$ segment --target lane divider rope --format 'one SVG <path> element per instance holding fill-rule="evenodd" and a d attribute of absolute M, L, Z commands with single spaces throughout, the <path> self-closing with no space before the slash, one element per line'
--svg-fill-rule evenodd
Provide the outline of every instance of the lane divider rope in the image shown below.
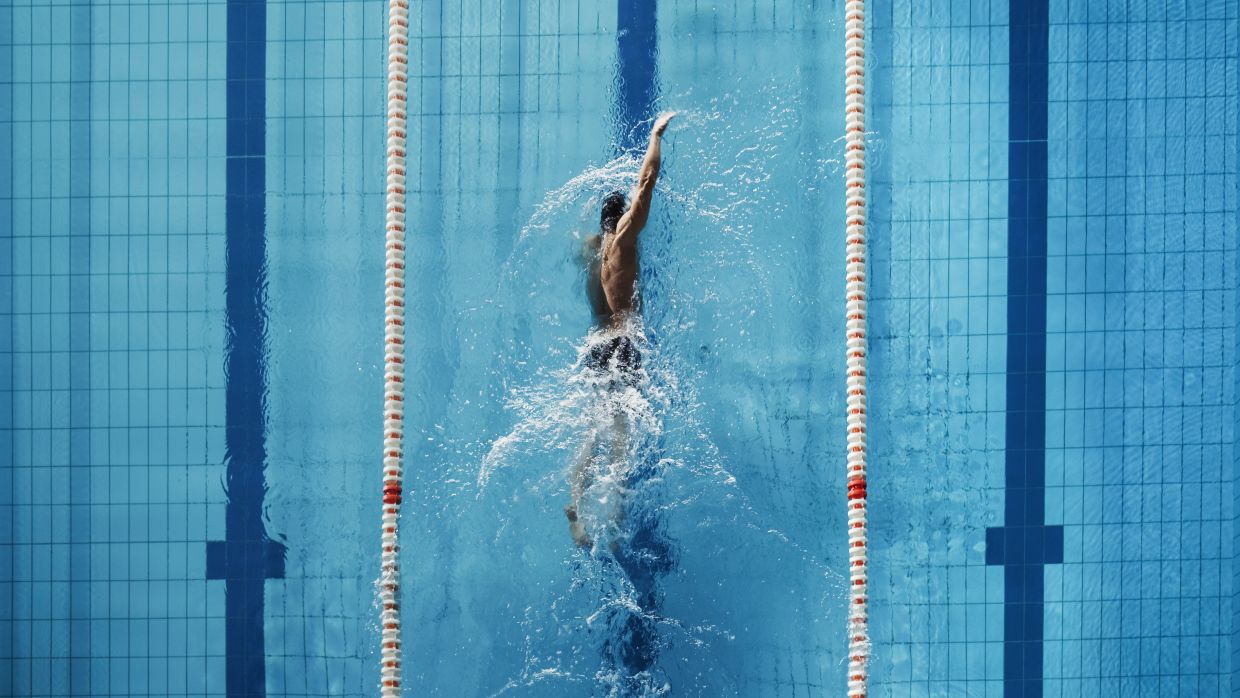
<path fill-rule="evenodd" d="M 865 116 L 865 0 L 847 0 L 845 8 L 846 56 L 845 68 L 846 80 L 846 265 L 847 459 L 848 534 L 850 579 L 847 630 L 849 638 L 848 697 L 861 698 L 867 695 L 870 646 L 868 624 L 867 479 L 867 443 L 866 422 L 867 400 L 867 314 L 866 267 L 867 258 L 866 227 L 867 222 Z"/>
<path fill-rule="evenodd" d="M 407 103 L 409 0 L 389 0 L 387 86 L 385 322 L 383 491 L 381 576 L 379 582 L 381 641 L 381 696 L 396 698 L 401 694 L 402 664 L 398 523 L 403 485 L 405 252 Z"/>

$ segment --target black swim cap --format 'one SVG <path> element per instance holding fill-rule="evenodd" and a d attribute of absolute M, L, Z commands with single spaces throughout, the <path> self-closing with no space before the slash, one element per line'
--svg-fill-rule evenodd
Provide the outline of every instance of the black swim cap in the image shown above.
<path fill-rule="evenodd" d="M 625 195 L 621 192 L 617 190 L 610 193 L 603 200 L 600 223 L 603 231 L 608 232 L 614 230 L 617 224 L 619 219 L 624 213 L 627 207 L 627 201 Z"/>

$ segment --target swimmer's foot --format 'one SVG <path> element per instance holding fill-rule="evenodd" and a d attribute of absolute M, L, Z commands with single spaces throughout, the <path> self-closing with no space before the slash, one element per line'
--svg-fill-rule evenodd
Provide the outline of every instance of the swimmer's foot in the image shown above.
<path fill-rule="evenodd" d="M 592 548 L 592 542 L 578 516 L 575 505 L 569 504 L 564 507 L 565 514 L 569 522 L 569 530 L 575 544 L 579 547 L 584 549 L 588 549 Z"/>

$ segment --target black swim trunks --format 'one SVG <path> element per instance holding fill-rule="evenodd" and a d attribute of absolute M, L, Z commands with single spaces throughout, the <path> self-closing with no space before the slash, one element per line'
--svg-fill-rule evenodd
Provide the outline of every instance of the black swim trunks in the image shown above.
<path fill-rule="evenodd" d="M 625 386 L 636 386 L 641 380 L 642 357 L 636 343 L 629 335 L 618 335 L 613 337 L 601 339 L 591 344 L 584 357 L 584 365 L 595 373 L 600 378 L 610 378 L 610 387 Z"/>

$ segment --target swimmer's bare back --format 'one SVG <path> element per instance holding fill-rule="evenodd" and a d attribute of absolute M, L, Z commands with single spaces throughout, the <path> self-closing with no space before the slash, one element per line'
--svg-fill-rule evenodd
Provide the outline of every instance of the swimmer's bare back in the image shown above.
<path fill-rule="evenodd" d="M 614 231 L 604 231 L 600 270 L 600 280 L 610 313 L 610 324 L 614 327 L 621 325 L 634 308 L 637 289 L 639 263 L 636 243 L 638 236 L 645 226 L 649 216 L 653 193 L 660 171 L 660 149 L 661 139 L 674 113 L 665 113 L 658 118 L 653 125 L 632 203 L 617 222 Z"/>

